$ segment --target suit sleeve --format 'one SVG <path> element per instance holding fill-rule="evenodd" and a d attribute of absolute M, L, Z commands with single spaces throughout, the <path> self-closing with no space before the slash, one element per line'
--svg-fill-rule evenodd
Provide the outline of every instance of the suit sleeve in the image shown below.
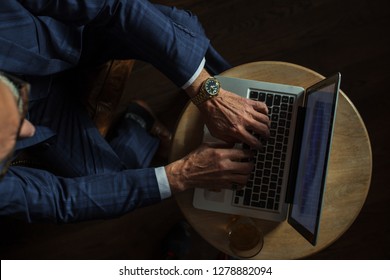
<path fill-rule="evenodd" d="M 43 170 L 20 167 L 11 167 L 7 174 L 0 183 L 0 216 L 10 216 L 30 222 L 47 221 L 58 223 L 64 223 L 95 219 L 101 219 L 117 217 L 133 210 L 137 207 L 141 207 L 156 203 L 161 200 L 154 169 L 126 170 L 115 173 L 96 175 L 74 178 L 66 178 L 58 177 Z"/>
<path fill-rule="evenodd" d="M 103 29 L 115 39 L 119 45 L 123 45 L 122 52 L 117 54 L 118 57 L 139 59 L 151 63 L 178 86 L 182 87 L 193 75 L 204 58 L 209 47 L 209 41 L 196 17 L 189 12 L 170 7 L 152 4 L 145 0 L 135 0 L 131 1 L 121 0 L 91 1 L 65 0 L 24 0 L 23 5 L 34 15 L 43 18 L 48 16 L 58 21 L 80 27 L 81 26 Z"/>

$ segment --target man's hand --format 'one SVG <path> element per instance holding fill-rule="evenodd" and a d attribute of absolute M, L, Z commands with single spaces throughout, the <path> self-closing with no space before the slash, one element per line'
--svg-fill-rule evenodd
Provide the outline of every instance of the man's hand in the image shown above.
<path fill-rule="evenodd" d="M 258 138 L 252 135 L 251 131 L 264 138 L 269 138 L 269 125 L 270 121 L 268 115 L 268 109 L 265 103 L 244 98 L 221 88 L 219 95 L 204 102 L 198 105 L 198 107 L 212 136 L 229 143 L 244 143 L 255 148 L 261 148 L 262 146 Z M 195 81 L 186 91 L 190 97 L 196 96 L 199 92 L 201 84 L 210 76 L 204 69 Z"/>
<path fill-rule="evenodd" d="M 252 147 L 261 148 L 262 146 L 258 138 L 252 135 L 251 131 L 264 138 L 269 138 L 269 125 L 268 108 L 264 103 L 244 98 L 225 90 L 221 89 L 220 95 L 199 105 L 198 107 L 201 112 L 207 126 L 211 134 L 215 137 L 230 143 L 242 142 L 247 144 Z"/>
<path fill-rule="evenodd" d="M 248 160 L 253 156 L 250 151 L 246 151 L 239 149 L 232 149 L 232 145 L 222 144 L 208 144 L 206 143 L 182 159 L 174 162 L 165 167 L 166 172 L 172 193 L 176 193 L 187 189 L 196 187 L 209 188 L 230 188 L 235 184 L 241 186 L 245 185 L 254 166 L 253 162 Z"/>

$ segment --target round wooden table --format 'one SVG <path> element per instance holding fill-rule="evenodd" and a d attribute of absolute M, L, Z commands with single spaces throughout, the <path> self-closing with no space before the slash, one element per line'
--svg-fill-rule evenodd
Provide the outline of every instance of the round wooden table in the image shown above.
<path fill-rule="evenodd" d="M 345 94 L 341 91 L 340 93 L 329 165 L 327 182 L 317 246 L 313 246 L 298 233 L 285 221 L 279 223 L 255 219 L 256 224 L 264 233 L 264 246 L 260 253 L 256 255 L 253 259 L 297 259 L 306 257 L 327 247 L 339 238 L 343 233 L 347 231 L 358 215 L 364 203 L 369 190 L 372 171 L 372 153 L 368 134 L 363 121 L 355 107 Z M 226 76 L 301 86 L 307 88 L 325 77 L 311 70 L 298 65 L 282 62 L 263 61 L 245 64 L 226 71 L 222 75 Z M 177 195 L 178 204 L 189 223 L 202 237 L 219 250 L 230 255 L 234 255 L 229 248 L 228 243 L 227 225 L 232 215 L 196 209 L 192 206 L 193 189 Z M 199 112 L 193 104 L 189 103 L 183 112 L 174 135 L 170 161 L 178 159 L 195 149 L 202 141 L 203 122 Z"/>

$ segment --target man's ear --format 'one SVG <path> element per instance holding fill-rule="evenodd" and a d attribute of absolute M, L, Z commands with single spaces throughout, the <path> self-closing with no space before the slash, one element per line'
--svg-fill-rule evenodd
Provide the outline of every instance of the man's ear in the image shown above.
<path fill-rule="evenodd" d="M 24 119 L 19 133 L 19 138 L 25 138 L 32 137 L 35 133 L 35 129 L 34 125 L 30 122 L 28 120 Z"/>

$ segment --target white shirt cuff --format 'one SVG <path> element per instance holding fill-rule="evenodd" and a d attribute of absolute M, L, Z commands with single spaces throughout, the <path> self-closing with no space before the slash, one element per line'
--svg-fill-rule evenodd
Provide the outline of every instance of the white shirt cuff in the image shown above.
<path fill-rule="evenodd" d="M 203 58 L 197 70 L 193 75 L 182 87 L 183 91 L 184 90 L 188 87 L 197 79 L 204 67 L 206 61 L 205 58 Z"/>
<path fill-rule="evenodd" d="M 15 85 L 5 76 L 1 75 L 1 71 L 0 73 L 0 82 L 2 82 L 5 86 L 9 87 L 8 88 L 14 96 L 17 101 L 19 98 L 19 94 L 17 89 Z"/>
<path fill-rule="evenodd" d="M 157 167 L 159 168 L 155 168 L 155 172 L 157 180 L 161 198 L 162 200 L 168 198 L 172 195 L 168 180 L 164 167 Z"/>

